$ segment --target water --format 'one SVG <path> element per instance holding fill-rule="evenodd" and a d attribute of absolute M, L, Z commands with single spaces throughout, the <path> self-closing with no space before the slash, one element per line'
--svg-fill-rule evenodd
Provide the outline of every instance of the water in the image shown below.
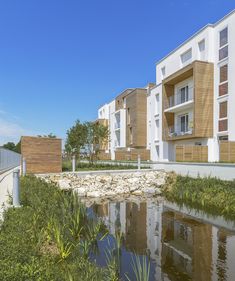
<path fill-rule="evenodd" d="M 207 214 L 175 205 L 162 199 L 148 199 L 142 202 L 134 198 L 127 200 L 121 199 L 115 202 L 111 201 L 107 201 L 102 203 L 94 203 L 89 209 L 90 213 L 99 217 L 103 220 L 111 234 L 98 244 L 100 252 L 94 258 L 99 266 L 106 266 L 105 250 L 108 246 L 112 245 L 114 241 L 113 236 L 118 231 L 123 232 L 123 244 L 121 254 L 121 274 L 122 280 L 126 280 L 125 273 L 127 273 L 131 280 L 135 280 L 132 268 L 132 256 L 134 252 L 141 257 L 145 256 L 150 258 L 150 280 L 165 281 L 182 281 L 186 280 L 205 281 L 235 281 L 235 222 L 226 221 L 221 217 L 211 217 Z"/>

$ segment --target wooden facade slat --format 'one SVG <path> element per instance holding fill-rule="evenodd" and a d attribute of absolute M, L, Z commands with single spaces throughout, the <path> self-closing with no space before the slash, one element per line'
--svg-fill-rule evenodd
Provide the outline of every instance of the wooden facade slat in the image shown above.
<path fill-rule="evenodd" d="M 175 151 L 176 153 L 176 161 L 179 162 L 207 162 L 208 160 L 208 147 L 206 146 L 180 145 L 176 145 Z"/>
<path fill-rule="evenodd" d="M 27 173 L 31 173 L 35 174 L 40 173 L 57 173 L 62 171 L 62 144 L 61 139 L 52 138 L 30 137 L 26 136 L 21 138 L 21 150 L 22 156 L 26 161 L 26 167 Z"/>

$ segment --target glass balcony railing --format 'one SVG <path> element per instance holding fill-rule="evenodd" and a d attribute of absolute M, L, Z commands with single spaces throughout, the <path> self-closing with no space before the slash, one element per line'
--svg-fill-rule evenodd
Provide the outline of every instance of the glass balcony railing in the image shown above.
<path fill-rule="evenodd" d="M 192 101 L 193 99 L 194 94 L 193 87 L 191 88 L 186 87 L 182 89 L 179 92 L 174 95 L 169 97 L 165 105 L 165 109 L 176 106 L 177 105 L 183 104 L 189 101 Z"/>
<path fill-rule="evenodd" d="M 166 130 L 167 137 L 175 137 L 180 136 L 189 135 L 193 134 L 193 128 L 188 126 L 182 126 L 180 123 L 179 125 L 173 126 L 172 126 L 167 129 Z"/>

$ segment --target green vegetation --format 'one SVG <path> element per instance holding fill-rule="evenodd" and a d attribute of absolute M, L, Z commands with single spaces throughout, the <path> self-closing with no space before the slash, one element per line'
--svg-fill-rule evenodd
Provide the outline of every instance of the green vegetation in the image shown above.
<path fill-rule="evenodd" d="M 203 210 L 210 214 L 215 215 L 221 215 L 228 219 L 235 219 L 235 181 L 225 181 L 215 178 L 193 178 L 173 175 L 169 177 L 168 182 L 164 189 L 164 194 L 166 198 L 170 201 L 176 202 L 181 205 L 185 205 L 199 210 Z"/>
<path fill-rule="evenodd" d="M 76 171 L 83 171 L 102 170 L 113 170 L 132 169 L 137 169 L 137 166 L 131 165 L 125 164 L 127 165 L 109 164 L 103 164 L 98 162 L 90 163 L 82 162 L 78 162 L 76 165 Z M 63 161 L 63 165 L 62 167 L 63 171 L 72 171 L 72 165 L 70 160 L 66 160 L 68 161 Z"/>
<path fill-rule="evenodd" d="M 87 122 L 81 123 L 78 119 L 74 125 L 67 132 L 67 137 L 65 146 L 65 150 L 68 156 L 75 155 L 78 159 L 82 153 L 86 156 L 90 163 L 97 159 L 100 152 L 101 148 L 106 146 L 108 142 L 109 136 L 109 131 L 108 127 L 98 122 Z"/>
<path fill-rule="evenodd" d="M 21 143 L 20 141 L 16 144 L 13 142 L 9 142 L 3 145 L 2 147 L 6 149 L 10 150 L 17 153 L 21 153 Z"/>
<path fill-rule="evenodd" d="M 77 280 L 88 281 L 116 281 L 120 280 L 120 261 L 122 237 L 120 233 L 116 238 L 114 247 L 108 247 L 107 252 L 107 267 L 100 268 L 94 263 L 90 262 L 90 254 L 95 255 L 99 253 L 98 241 L 103 239 L 107 236 L 107 231 L 104 225 L 98 220 L 87 216 L 86 208 L 79 201 L 78 197 L 70 193 L 61 191 L 56 185 L 49 184 L 37 178 L 30 176 L 21 178 L 21 201 L 22 207 L 18 208 L 10 208 L 4 214 L 4 219 L 0 226 L 0 280 L 3 281 L 73 281 Z M 135 270 L 138 272 L 145 272 L 149 265 L 143 264 L 136 263 Z"/>

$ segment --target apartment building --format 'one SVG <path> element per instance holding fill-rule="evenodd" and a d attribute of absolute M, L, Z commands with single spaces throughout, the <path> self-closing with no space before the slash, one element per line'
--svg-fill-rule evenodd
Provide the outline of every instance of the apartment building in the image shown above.
<path fill-rule="evenodd" d="M 109 125 L 110 136 L 109 141 L 105 148 L 102 151 L 100 155 L 100 159 L 125 160 L 137 160 L 139 154 L 142 160 L 150 160 L 150 151 L 147 147 L 147 93 L 154 84 L 150 84 L 145 88 L 130 88 L 125 90 L 121 93 L 112 101 L 108 104 L 103 105 L 98 111 L 98 120 L 105 122 Z"/>
<path fill-rule="evenodd" d="M 170 53 L 156 64 L 156 87 L 148 88 L 147 103 L 147 147 L 151 152 L 151 160 L 158 161 L 203 161 L 215 162 L 221 160 L 225 161 L 232 157 L 235 158 L 235 113 L 234 109 L 235 99 L 235 80 L 233 77 L 235 73 L 235 11 L 233 11 L 214 24 L 209 24 L 200 30 Z"/>

